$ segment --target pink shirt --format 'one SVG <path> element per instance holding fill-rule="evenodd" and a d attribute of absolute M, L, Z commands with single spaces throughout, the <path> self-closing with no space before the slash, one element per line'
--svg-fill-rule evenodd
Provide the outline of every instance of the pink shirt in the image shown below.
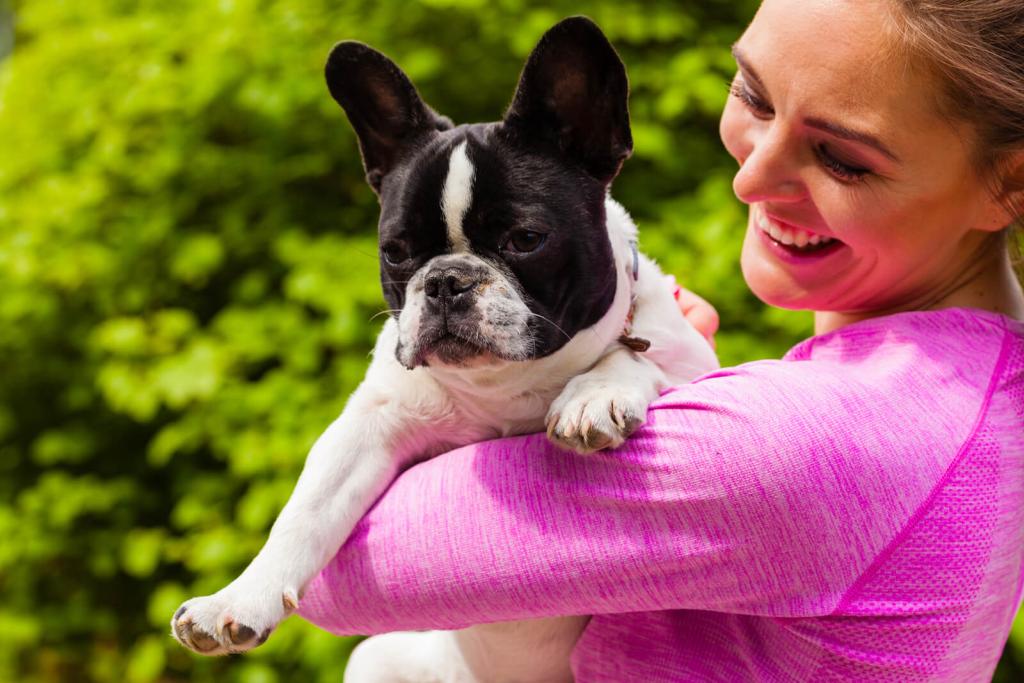
<path fill-rule="evenodd" d="M 594 614 L 575 650 L 572 664 L 578 681 L 979 681 L 991 676 L 1021 599 L 1024 557 L 1024 325 L 997 315 L 963 308 L 872 319 L 802 342 L 779 361 L 759 361 L 716 372 L 664 394 L 651 408 L 646 425 L 619 450 L 586 456 L 561 452 L 539 434 L 467 446 L 414 467 L 398 478 L 303 597 L 300 614 L 338 635 L 465 626 L 475 623 L 570 614 Z"/>

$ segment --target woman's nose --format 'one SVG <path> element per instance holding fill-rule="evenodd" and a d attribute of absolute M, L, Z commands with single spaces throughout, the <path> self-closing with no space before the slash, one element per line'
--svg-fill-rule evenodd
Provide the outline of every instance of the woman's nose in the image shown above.
<path fill-rule="evenodd" d="M 768 201 L 777 202 L 792 202 L 801 200 L 806 192 L 800 176 L 800 159 L 784 132 L 774 127 L 754 133 L 748 143 L 746 156 L 739 159 L 740 167 L 734 178 L 733 187 L 736 196 L 746 204 Z"/>

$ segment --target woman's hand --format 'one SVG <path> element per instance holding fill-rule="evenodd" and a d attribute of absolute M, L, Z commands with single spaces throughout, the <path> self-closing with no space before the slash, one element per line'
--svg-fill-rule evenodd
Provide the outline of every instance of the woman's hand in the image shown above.
<path fill-rule="evenodd" d="M 681 312 L 692 325 L 706 338 L 713 348 L 715 347 L 714 336 L 719 326 L 719 316 L 713 306 L 701 297 L 688 290 L 676 286 L 675 295 Z"/>

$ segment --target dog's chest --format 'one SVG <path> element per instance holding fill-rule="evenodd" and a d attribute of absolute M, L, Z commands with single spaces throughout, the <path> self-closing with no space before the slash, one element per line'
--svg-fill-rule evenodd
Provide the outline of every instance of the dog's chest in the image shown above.
<path fill-rule="evenodd" d="M 546 387 L 537 387 L 524 391 L 513 390 L 507 394 L 482 395 L 478 393 L 461 392 L 457 389 L 448 389 L 459 423 L 475 433 L 486 438 L 494 438 L 543 431 L 546 413 L 552 402 L 564 387 L 564 382 L 556 386 Z"/>

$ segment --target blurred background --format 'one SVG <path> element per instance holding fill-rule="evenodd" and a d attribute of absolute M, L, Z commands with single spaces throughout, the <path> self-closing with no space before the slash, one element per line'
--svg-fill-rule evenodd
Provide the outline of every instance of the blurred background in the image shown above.
<path fill-rule="evenodd" d="M 717 122 L 733 67 L 729 49 L 757 7 L 752 0 L 533 2 L 526 0 L 209 0 L 149 1 L 0 0 L 0 682 L 338 681 L 353 640 L 335 638 L 294 617 L 266 645 L 245 657 L 205 659 L 188 654 L 168 636 L 168 618 L 184 598 L 220 589 L 251 559 L 291 489 L 310 445 L 361 378 L 385 308 L 377 278 L 375 197 L 365 184 L 354 135 L 323 84 L 322 65 L 333 42 L 351 37 L 375 45 L 402 65 L 432 105 L 458 122 L 497 120 L 510 100 L 522 62 L 541 33 L 563 16 L 584 12 L 597 20 L 622 54 L 630 74 L 635 152 L 613 189 L 641 226 L 642 247 L 685 284 L 714 302 L 723 318 L 718 343 L 724 365 L 778 355 L 812 330 L 809 315 L 765 309 L 745 288 L 736 263 L 745 217 L 729 188 L 734 166 L 717 141 Z M 1022 623 L 1003 657 L 997 681 L 1024 681 Z"/>

